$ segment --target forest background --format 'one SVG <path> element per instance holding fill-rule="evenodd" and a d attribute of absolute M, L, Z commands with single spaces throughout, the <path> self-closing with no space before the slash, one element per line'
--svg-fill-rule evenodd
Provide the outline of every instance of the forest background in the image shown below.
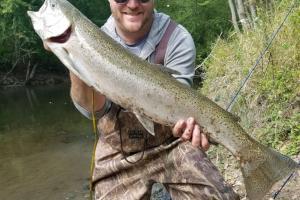
<path fill-rule="evenodd" d="M 195 87 L 220 105 L 225 108 L 254 63 L 268 42 L 273 32 L 280 24 L 291 6 L 294 6 L 290 15 L 273 43 L 239 97 L 232 111 L 241 118 L 242 125 L 260 141 L 291 156 L 299 154 L 300 150 L 300 86 L 299 82 L 300 72 L 299 61 L 300 15 L 299 2 L 291 0 L 191 0 L 156 0 L 156 10 L 167 13 L 176 21 L 182 24 L 192 33 L 197 49 L 197 68 L 195 80 Z M 55 56 L 44 50 L 42 43 L 33 30 L 30 20 L 26 14 L 26 10 L 38 10 L 44 1 L 38 0 L 0 0 L 0 86 L 4 88 L 10 86 L 24 86 L 38 84 L 52 84 L 64 82 L 68 78 L 66 69 Z M 110 14 L 108 0 L 70 0 L 74 5 L 97 25 L 101 26 Z"/>

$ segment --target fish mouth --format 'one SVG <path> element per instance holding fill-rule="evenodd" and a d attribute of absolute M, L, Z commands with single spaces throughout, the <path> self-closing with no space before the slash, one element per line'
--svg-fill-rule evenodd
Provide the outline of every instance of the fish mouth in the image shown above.
<path fill-rule="evenodd" d="M 61 34 L 57 36 L 48 38 L 48 41 L 55 43 L 64 43 L 68 41 L 71 35 L 72 31 L 72 27 L 70 25 L 68 29 Z"/>

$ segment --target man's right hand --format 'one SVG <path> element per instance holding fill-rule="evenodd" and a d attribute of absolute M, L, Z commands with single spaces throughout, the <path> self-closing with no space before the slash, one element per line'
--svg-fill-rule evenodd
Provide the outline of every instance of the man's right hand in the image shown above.
<path fill-rule="evenodd" d="M 208 138 L 208 137 L 203 130 L 200 125 L 196 123 L 195 119 L 192 117 L 187 118 L 189 119 L 183 120 L 178 120 L 178 121 L 173 128 L 173 133 L 174 137 L 179 137 L 186 141 L 187 140 L 191 141 L 192 145 L 196 147 L 199 147 L 205 151 L 206 151 L 209 149 L 210 145 Z"/>

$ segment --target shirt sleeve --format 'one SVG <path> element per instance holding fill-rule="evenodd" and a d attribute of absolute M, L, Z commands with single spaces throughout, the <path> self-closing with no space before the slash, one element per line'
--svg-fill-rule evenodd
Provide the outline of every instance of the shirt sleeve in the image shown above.
<path fill-rule="evenodd" d="M 166 67 L 179 72 L 179 74 L 175 74 L 173 75 L 176 79 L 182 83 L 192 86 L 193 82 L 193 78 L 195 73 L 195 65 L 196 51 L 194 42 L 192 37 L 188 31 L 182 26 L 179 24 L 172 34 L 169 40 L 167 48 L 164 62 Z"/>
<path fill-rule="evenodd" d="M 96 119 L 100 119 L 103 116 L 110 110 L 111 106 L 111 101 L 106 99 L 105 103 L 102 109 L 99 110 L 95 112 L 95 117 Z M 73 100 L 73 103 L 77 110 L 83 115 L 87 118 L 90 119 L 92 119 L 92 113 L 87 110 L 83 107 Z"/>

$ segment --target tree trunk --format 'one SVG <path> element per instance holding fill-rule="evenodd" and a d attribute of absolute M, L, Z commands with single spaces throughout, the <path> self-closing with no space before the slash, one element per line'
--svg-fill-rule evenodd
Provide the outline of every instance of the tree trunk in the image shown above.
<path fill-rule="evenodd" d="M 236 0 L 236 6 L 238 15 L 244 31 L 246 31 L 250 29 L 250 26 L 249 19 L 247 18 L 244 6 L 244 0 Z"/>
<path fill-rule="evenodd" d="M 236 10 L 234 4 L 232 0 L 228 0 L 229 5 L 231 12 L 232 21 L 234 28 L 236 32 L 240 33 L 240 29 L 239 29 L 237 21 Z"/>
<path fill-rule="evenodd" d="M 25 80 L 24 85 L 27 85 L 34 76 L 35 74 L 36 69 L 38 65 L 37 62 L 32 68 L 31 70 L 31 64 L 30 60 L 27 66 L 27 71 Z"/>
<path fill-rule="evenodd" d="M 254 26 L 252 17 L 249 4 L 248 5 L 248 1 L 246 5 L 244 5 L 244 6 L 246 17 L 248 21 L 249 25 L 249 30 L 251 27 L 251 30 Z"/>
<path fill-rule="evenodd" d="M 250 0 L 249 4 L 250 14 L 251 12 L 252 21 L 255 28 L 256 26 L 256 22 L 258 18 L 257 16 L 256 5 L 256 0 Z"/>

